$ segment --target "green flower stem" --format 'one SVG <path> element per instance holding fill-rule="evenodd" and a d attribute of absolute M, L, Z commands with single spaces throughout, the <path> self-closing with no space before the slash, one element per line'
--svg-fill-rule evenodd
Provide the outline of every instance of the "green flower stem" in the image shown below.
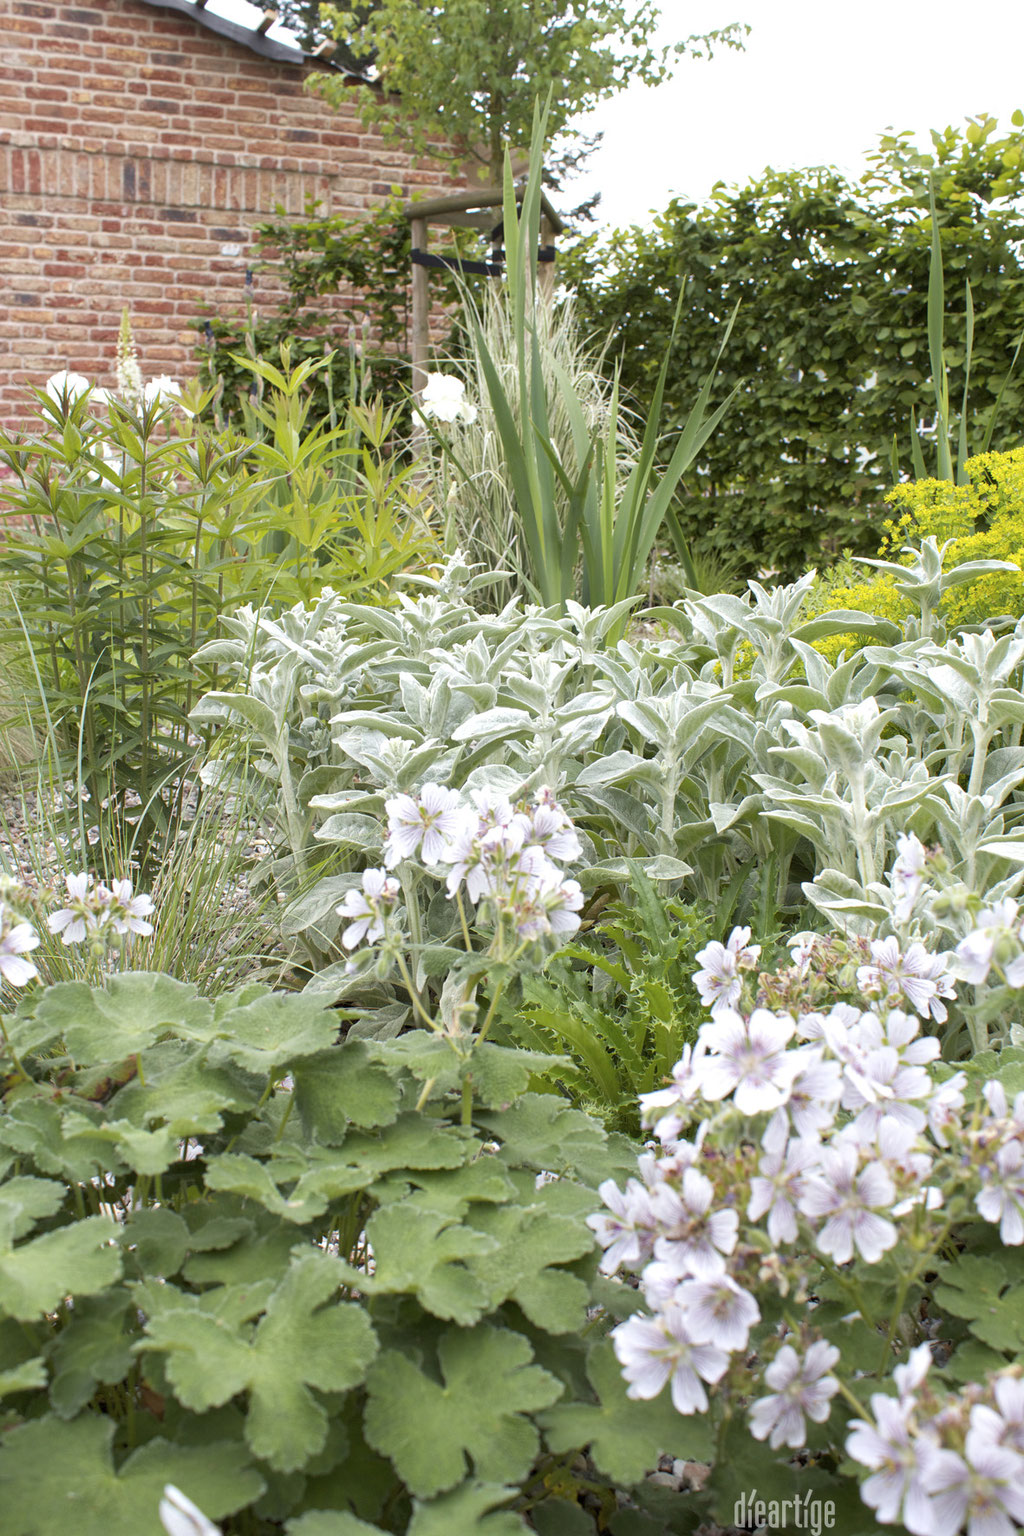
<path fill-rule="evenodd" d="M 32 1081 L 20 1060 L 7 1032 L 2 1013 L 0 1013 L 0 1028 L 6 1049 L 17 1072 L 26 1083 Z"/>
<path fill-rule="evenodd" d="M 274 1138 L 274 1143 L 279 1142 L 282 1138 L 295 1102 L 295 1094 L 294 1090 L 288 1096 L 288 1100 L 277 1132 Z"/>
<path fill-rule="evenodd" d="M 458 910 L 462 934 L 466 951 L 472 953 L 472 944 L 464 905 L 462 897 L 461 887 L 456 893 L 457 906 Z"/>
<path fill-rule="evenodd" d="M 427 1013 L 422 1003 L 403 955 L 396 953 L 396 962 L 403 981 L 409 994 L 413 1010 L 435 1034 L 443 1033 L 442 1026 Z"/>
<path fill-rule="evenodd" d="M 840 1377 L 836 1377 L 839 1387 L 839 1393 L 859 1415 L 867 1421 L 873 1423 L 872 1415 L 866 1410 Z"/>

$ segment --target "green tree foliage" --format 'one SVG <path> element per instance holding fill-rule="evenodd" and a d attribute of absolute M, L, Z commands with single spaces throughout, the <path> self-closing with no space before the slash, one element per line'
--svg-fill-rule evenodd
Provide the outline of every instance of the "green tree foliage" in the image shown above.
<path fill-rule="evenodd" d="M 699 553 L 729 544 L 750 568 L 771 565 L 788 574 L 846 548 L 873 553 L 880 536 L 893 436 L 904 448 L 912 407 L 917 413 L 926 447 L 934 413 L 926 324 L 930 248 L 929 181 L 934 181 L 946 291 L 946 354 L 952 402 L 960 402 L 964 384 L 966 281 L 970 282 L 976 319 L 970 381 L 971 437 L 982 437 L 1024 326 L 1024 221 L 1019 210 L 1024 117 L 1018 112 L 1007 135 L 990 116 L 932 135 L 931 153 L 918 152 L 908 134 L 884 136 L 857 184 L 830 168 L 766 173 L 741 189 L 719 186 L 705 207 L 677 198 L 651 228 L 619 232 L 605 247 L 589 236 L 562 267 L 578 284 L 582 312 L 600 332 L 614 330 L 611 360 L 621 357 L 622 379 L 642 412 L 652 395 L 682 280 L 690 277 L 681 331 L 664 402 L 681 423 L 688 403 L 718 351 L 723 327 L 741 301 L 721 370 L 726 387 L 742 381 L 741 392 L 687 481 L 690 499 L 680 508 L 684 529 Z M 1024 398 L 1024 383 L 1014 376 L 1005 392 L 992 448 L 1012 448 Z"/>
<path fill-rule="evenodd" d="M 707 54 L 715 42 L 737 46 L 741 29 L 734 26 L 657 50 L 650 42 L 661 12 L 654 0 L 433 0 L 381 0 L 377 6 L 330 4 L 322 11 L 357 56 L 373 56 L 382 91 L 363 95 L 363 116 L 422 152 L 438 153 L 438 139 L 452 146 L 460 159 L 469 151 L 488 169 L 491 185 L 500 185 L 504 146 L 528 144 L 536 100 L 551 90 L 550 135 L 565 134 L 571 119 L 636 79 L 653 85 L 669 76 L 672 61 L 684 53 Z M 329 99 L 345 88 L 328 77 L 322 87 Z"/>

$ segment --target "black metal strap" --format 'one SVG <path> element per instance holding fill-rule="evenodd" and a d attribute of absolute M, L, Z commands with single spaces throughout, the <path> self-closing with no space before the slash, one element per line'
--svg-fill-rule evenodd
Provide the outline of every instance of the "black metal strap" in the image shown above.
<path fill-rule="evenodd" d="M 412 263 L 428 268 L 448 270 L 463 274 L 494 276 L 502 276 L 504 269 L 504 262 L 489 262 L 452 258 L 422 251 L 413 247 L 411 254 Z M 556 259 L 556 251 L 553 244 L 539 248 L 536 259 L 541 263 L 553 263 Z"/>
<path fill-rule="evenodd" d="M 499 276 L 503 274 L 503 265 L 490 262 L 474 261 L 436 255 L 414 248 L 411 254 L 413 263 L 428 268 L 449 270 L 464 274 Z"/>

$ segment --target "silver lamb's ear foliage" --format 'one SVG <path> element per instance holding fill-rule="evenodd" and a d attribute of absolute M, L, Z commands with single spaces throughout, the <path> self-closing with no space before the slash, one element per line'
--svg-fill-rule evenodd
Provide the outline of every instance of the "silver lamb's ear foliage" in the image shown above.
<path fill-rule="evenodd" d="M 943 554 L 953 541 L 947 541 L 940 546 L 932 535 L 918 545 L 910 544 L 903 546 L 903 553 L 914 557 L 910 564 L 856 556 L 857 561 L 893 575 L 895 591 L 917 606 L 920 617 L 919 634 L 928 639 L 934 632 L 942 595 L 954 586 L 972 582 L 984 575 L 1006 570 L 1015 571 L 1019 568 L 1011 562 L 995 560 L 974 560 L 943 570 Z"/>
<path fill-rule="evenodd" d="M 277 613 L 244 607 L 224 622 L 224 636 L 199 653 L 221 668 L 222 686 L 202 700 L 193 718 L 250 747 L 250 768 L 275 790 L 277 856 L 283 896 L 294 904 L 308 881 L 356 875 L 380 856 L 385 836 L 381 798 L 440 783 L 465 792 L 491 781 L 556 790 L 597 868 L 577 872 L 588 886 L 625 879 L 630 859 L 668 887 L 718 904 L 751 864 L 774 861 L 781 900 L 798 855 L 810 894 L 831 917 L 879 924 L 886 901 L 877 895 L 902 835 L 941 843 L 952 877 L 1011 893 L 1021 888 L 1020 787 L 1024 780 L 1023 623 L 1012 634 L 967 633 L 943 644 L 864 616 L 840 616 L 884 642 L 832 665 L 813 646 L 837 615 L 803 618 L 811 577 L 774 589 L 753 582 L 747 595 L 688 596 L 677 608 L 658 611 L 663 627 L 618 640 L 617 627 L 628 607 L 477 611 L 466 595 L 478 575 L 454 559 L 389 610 L 332 597 Z M 915 567 L 898 567 L 907 581 L 944 581 L 935 547 Z M 203 778 L 230 787 L 231 757 L 218 744 Z M 345 961 L 302 933 L 314 968 Z"/>

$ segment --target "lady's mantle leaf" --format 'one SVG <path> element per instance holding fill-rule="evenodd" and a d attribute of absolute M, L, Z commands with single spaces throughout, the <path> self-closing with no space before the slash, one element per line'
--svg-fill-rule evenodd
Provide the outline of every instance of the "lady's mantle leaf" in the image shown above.
<path fill-rule="evenodd" d="M 339 1289 L 340 1265 L 325 1254 L 316 1251 L 297 1254 L 267 1303 L 265 1315 L 255 1328 L 177 1305 L 174 1291 L 167 1287 L 167 1310 L 161 1310 L 152 1290 L 147 1294 L 155 1303 L 147 1325 L 148 1338 L 140 1348 L 155 1348 L 166 1353 L 165 1371 L 179 1399 L 187 1407 L 201 1413 L 246 1390 L 251 1394 L 245 1436 L 252 1450 L 279 1472 L 297 1471 L 322 1449 L 327 1435 L 327 1414 L 310 1389 L 345 1391 L 363 1380 L 378 1345 L 366 1313 L 356 1303 L 327 1304 Z"/>
<path fill-rule="evenodd" d="M 77 1536 L 139 1536 L 156 1530 L 155 1514 L 166 1483 L 174 1483 L 214 1521 L 254 1501 L 262 1493 L 264 1483 L 241 1444 L 228 1442 L 186 1448 L 157 1438 L 136 1451 L 115 1471 L 110 1451 L 116 1425 L 112 1418 L 84 1415 L 67 1424 L 51 1417 L 31 1421 L 7 1432 L 0 1447 L 0 1502 L 5 1536 L 54 1536 L 62 1531 Z"/>
<path fill-rule="evenodd" d="M 696 1415 L 684 1419 L 676 1411 L 667 1392 L 649 1401 L 629 1400 L 610 1340 L 604 1339 L 593 1348 L 588 1359 L 587 1373 L 599 1401 L 595 1404 L 574 1402 L 555 1405 L 539 1417 L 549 1449 L 557 1455 L 587 1447 L 597 1467 L 619 1485 L 629 1486 L 640 1481 L 664 1452 L 694 1460 L 712 1460 L 713 1445 L 707 1417 Z"/>
<path fill-rule="evenodd" d="M 364 1424 L 367 1442 L 389 1458 L 415 1497 L 427 1499 L 463 1481 L 469 1459 L 478 1478 L 501 1483 L 518 1481 L 527 1474 L 537 1452 L 539 1437 L 532 1423 L 522 1415 L 550 1406 L 562 1394 L 562 1383 L 534 1363 L 531 1347 L 523 1336 L 485 1325 L 468 1331 L 449 1331 L 437 1349 L 443 1386 L 423 1374 L 409 1359 L 393 1350 L 380 1356 L 370 1371 Z"/>

